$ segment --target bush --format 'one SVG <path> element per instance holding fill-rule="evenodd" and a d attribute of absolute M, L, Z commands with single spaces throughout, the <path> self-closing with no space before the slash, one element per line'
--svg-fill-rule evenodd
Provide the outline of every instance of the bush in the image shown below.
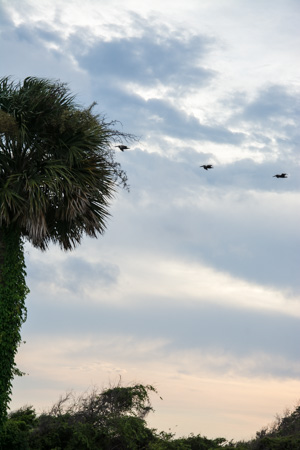
<path fill-rule="evenodd" d="M 37 422 L 35 410 L 31 406 L 27 406 L 16 411 L 11 413 L 10 412 L 8 420 L 5 423 L 1 432 L 0 433 L 0 450 L 30 450 L 29 441 L 29 433 L 31 429 Z"/>
<path fill-rule="evenodd" d="M 95 389 L 88 393 L 76 397 L 71 391 L 58 400 L 49 411 L 37 416 L 34 409 L 30 406 L 24 407 L 10 414 L 0 434 L 0 450 L 175 450 L 213 450 L 217 449 L 236 450 L 300 450 L 300 409 L 299 405 L 294 411 L 286 411 L 283 417 L 278 416 L 274 424 L 256 433 L 256 438 L 247 442 L 228 442 L 223 438 L 209 439 L 204 436 L 191 434 L 187 437 L 177 438 L 171 433 L 161 432 L 147 427 L 145 417 L 153 410 L 150 400 L 150 394 L 157 391 L 150 385 L 145 386 L 140 384 L 124 387 L 118 385 L 100 392 Z"/>
<path fill-rule="evenodd" d="M 1 438 L 0 450 L 79 450 L 120 449 L 137 450 L 146 448 L 148 444 L 156 439 L 155 431 L 147 428 L 144 418 L 153 409 L 150 402 L 149 393 L 157 391 L 151 386 L 137 385 L 126 387 L 118 385 L 100 392 L 94 390 L 87 394 L 76 397 L 72 393 L 68 393 L 57 402 L 47 413 L 43 413 L 37 419 L 33 409 L 27 408 L 19 410 L 11 414 L 5 425 Z"/>

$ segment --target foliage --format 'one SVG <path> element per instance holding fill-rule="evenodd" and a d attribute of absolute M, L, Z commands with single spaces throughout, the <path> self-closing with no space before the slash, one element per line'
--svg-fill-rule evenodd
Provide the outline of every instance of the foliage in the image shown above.
<path fill-rule="evenodd" d="M 19 233 L 12 227 L 0 229 L 0 352 L 1 356 L 0 363 L 0 428 L 5 417 L 12 390 L 12 379 L 14 375 L 22 373 L 17 369 L 14 359 L 21 341 L 20 329 L 22 324 L 26 318 L 25 298 L 28 292 L 28 289 L 25 282 L 25 266 L 23 252 L 23 245 Z"/>
<path fill-rule="evenodd" d="M 169 449 L 184 450 L 212 450 L 222 448 L 225 438 L 210 440 L 205 437 L 191 435 L 186 438 L 175 439 L 172 433 L 159 432 L 146 426 L 145 417 L 153 410 L 150 400 L 150 393 L 157 393 L 156 389 L 150 385 L 135 384 L 130 386 L 124 387 L 119 384 L 99 392 L 95 389 L 80 396 L 75 396 L 72 392 L 68 392 L 55 403 L 50 410 L 36 417 L 32 408 L 24 408 L 11 414 L 6 425 L 6 431 L 2 436 L 2 445 L 1 450 L 28 450 L 54 450 L 94 450 L 98 449 L 109 450 L 165 450 Z M 19 442 L 23 441 L 23 446 L 19 448 Z M 19 424 L 27 424 L 23 428 Z"/>
<path fill-rule="evenodd" d="M 269 434 L 272 436 L 283 436 L 296 435 L 300 435 L 300 406 L 297 406 L 294 411 L 286 410 L 283 416 L 277 415 L 276 420 L 269 430 Z"/>
<path fill-rule="evenodd" d="M 9 414 L 9 419 L 4 425 L 1 433 L 0 431 L 0 450 L 11 450 L 15 449 L 22 450 L 30 450 L 29 441 L 30 431 L 36 423 L 36 415 L 34 409 L 30 406 L 26 406 L 13 413 Z"/>
<path fill-rule="evenodd" d="M 9 419 L 6 423 L 6 428 L 2 435 L 2 445 L 1 450 L 7 448 L 11 450 L 18 449 L 87 449 L 137 449 L 146 448 L 147 444 L 156 439 L 154 432 L 147 427 L 144 419 L 149 412 L 153 410 L 150 401 L 149 394 L 157 391 L 151 386 L 137 385 L 126 387 L 116 386 L 99 392 L 96 390 L 78 397 L 69 392 L 53 406 L 48 413 L 43 413 L 35 421 L 35 413 L 29 408 L 20 410 L 11 414 Z M 19 443 L 22 439 L 27 446 L 19 447 Z M 20 424 L 32 425 L 24 429 Z M 23 431 L 27 432 L 25 437 Z"/>
<path fill-rule="evenodd" d="M 296 406 L 294 411 L 286 410 L 283 416 L 277 415 L 275 422 L 268 427 L 265 427 L 256 433 L 256 438 L 250 444 L 249 448 L 252 450 L 262 450 L 266 449 L 275 450 L 298 450 L 300 447 L 300 406 Z"/>
<path fill-rule="evenodd" d="M 290 437 L 266 437 L 257 441 L 254 446 L 250 447 L 253 449 L 258 450 L 299 450 L 300 448 L 300 437 L 296 438 L 298 437 L 288 436 Z"/>
<path fill-rule="evenodd" d="M 295 425 L 299 423 L 299 406 L 295 411 L 286 413 L 283 418 L 277 418 L 276 423 L 262 432 L 258 432 L 256 438 L 247 442 L 228 442 L 223 438 L 209 439 L 204 436 L 191 434 L 187 437 L 175 438 L 174 434 L 148 428 L 145 419 L 148 413 L 153 410 L 149 397 L 151 393 L 157 393 L 155 388 L 149 385 L 136 384 L 126 387 L 119 385 L 111 387 L 100 392 L 96 389 L 77 397 L 71 392 L 67 393 L 54 404 L 50 410 L 37 417 L 32 407 L 26 407 L 11 413 L 0 436 L 0 450 L 153 450 L 214 450 L 218 449 L 235 450 L 300 450 L 300 437 L 298 429 Z M 286 429 L 286 423 L 293 424 L 294 434 L 283 434 L 291 431 L 290 426 Z"/>
<path fill-rule="evenodd" d="M 177 438 L 179 439 L 174 439 L 174 436 L 172 434 L 168 435 L 161 433 L 161 440 L 158 447 L 153 446 L 149 446 L 149 449 L 170 449 L 195 450 L 211 450 L 223 448 L 222 445 L 227 440 L 223 438 L 219 438 L 211 440 L 204 436 L 191 434 L 187 437 Z"/>

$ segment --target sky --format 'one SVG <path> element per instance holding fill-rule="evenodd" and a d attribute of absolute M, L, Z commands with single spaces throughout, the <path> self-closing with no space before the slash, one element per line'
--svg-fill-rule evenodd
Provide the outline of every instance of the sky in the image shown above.
<path fill-rule="evenodd" d="M 105 0 L 0 0 L 0 76 L 11 75 L 17 82 L 30 75 L 66 82 L 80 104 L 86 107 L 96 100 L 95 111 L 110 120 L 117 120 L 120 130 L 138 137 L 125 152 L 116 151 L 116 159 L 128 175 L 130 192 L 120 189 L 111 203 L 107 231 L 97 239 L 86 238 L 73 252 L 66 253 L 53 245 L 43 253 L 26 244 L 27 283 L 31 291 L 27 298 L 28 317 L 21 332 L 25 342 L 19 349 L 17 364 L 27 375 L 15 380 L 11 409 L 32 403 L 39 412 L 46 410 L 68 390 L 81 393 L 95 386 L 102 388 L 122 381 L 124 386 L 135 382 L 154 385 L 160 395 L 151 397 L 156 412 L 148 417 L 148 426 L 183 436 L 191 433 L 237 440 L 254 438 L 256 431 L 274 421 L 275 415 L 297 405 L 300 399 L 300 267 L 299 92 L 300 6 L 298 0 L 175 0 L 171 1 Z M 287 179 L 276 179 L 274 174 L 288 173 Z M 202 164 L 213 164 L 213 170 L 203 171 Z"/>

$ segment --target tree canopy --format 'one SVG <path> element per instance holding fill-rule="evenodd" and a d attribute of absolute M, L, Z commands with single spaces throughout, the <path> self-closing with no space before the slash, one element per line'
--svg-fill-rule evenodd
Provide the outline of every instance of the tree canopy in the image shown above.
<path fill-rule="evenodd" d="M 34 246 L 45 249 L 51 241 L 59 243 L 63 249 L 70 249 L 80 242 L 84 234 L 94 237 L 105 230 L 109 205 L 118 184 L 126 185 L 126 174 L 115 161 L 111 144 L 117 140 L 134 138 L 129 135 L 118 131 L 114 128 L 115 122 L 106 122 L 104 118 L 93 113 L 94 104 L 87 108 L 83 108 L 78 105 L 66 84 L 51 80 L 29 77 L 17 84 L 6 77 L 0 80 L 0 227 L 16 226 Z"/>

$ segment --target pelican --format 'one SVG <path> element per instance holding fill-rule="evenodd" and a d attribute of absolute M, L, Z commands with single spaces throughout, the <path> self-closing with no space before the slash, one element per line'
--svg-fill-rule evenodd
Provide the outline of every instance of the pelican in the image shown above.
<path fill-rule="evenodd" d="M 199 167 L 202 167 L 206 170 L 214 168 L 212 167 L 214 166 L 210 164 L 208 165 L 203 165 Z"/>
<path fill-rule="evenodd" d="M 281 173 L 283 174 L 277 174 L 272 177 L 281 178 L 287 178 L 287 174 L 285 173 Z"/>
<path fill-rule="evenodd" d="M 117 147 L 122 151 L 127 150 L 125 149 L 129 149 L 130 148 L 125 145 L 116 145 L 118 146 L 114 146 Z"/>

